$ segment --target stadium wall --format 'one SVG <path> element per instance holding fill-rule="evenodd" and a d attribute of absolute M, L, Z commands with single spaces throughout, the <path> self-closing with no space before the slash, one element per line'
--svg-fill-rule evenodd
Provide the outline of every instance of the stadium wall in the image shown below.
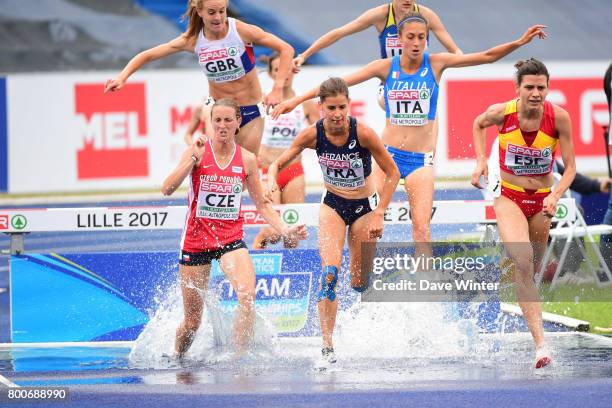
<path fill-rule="evenodd" d="M 103 94 L 104 81 L 116 74 L 109 72 L 49 74 L 15 74 L 6 77 L 6 106 L 1 105 L 2 87 L 0 87 L 0 114 L 7 112 L 6 118 L 0 124 L 0 143 L 3 128 L 7 129 L 2 160 L 5 171 L 0 166 L 0 190 L 12 193 L 36 193 L 157 188 L 176 164 L 184 148 L 183 135 L 193 108 L 207 93 L 207 84 L 202 74 L 195 70 L 163 70 L 137 73 L 120 92 Z M 511 64 L 496 64 L 491 66 L 449 70 L 440 85 L 439 116 L 440 131 L 436 155 L 436 172 L 439 177 L 465 177 L 473 170 L 471 131 L 473 118 L 493 103 L 512 99 L 515 94 L 512 78 L 514 70 Z M 549 99 L 568 110 L 573 120 L 574 142 L 580 171 L 602 173 L 606 168 L 602 126 L 607 124 L 609 112 L 601 83 L 608 62 L 560 62 L 548 64 L 552 77 Z M 380 132 L 384 125 L 384 112 L 378 107 L 376 96 L 378 81 L 372 80 L 351 89 L 352 114 Z M 294 84 L 297 91 L 306 90 L 330 76 L 342 76 L 354 71 L 356 66 L 307 67 L 295 77 Z M 314 156 L 311 152 L 305 156 L 308 183 L 318 183 L 322 181 Z M 269 89 L 271 82 L 266 74 L 261 74 L 264 89 Z M 489 143 L 495 138 L 491 129 Z"/>

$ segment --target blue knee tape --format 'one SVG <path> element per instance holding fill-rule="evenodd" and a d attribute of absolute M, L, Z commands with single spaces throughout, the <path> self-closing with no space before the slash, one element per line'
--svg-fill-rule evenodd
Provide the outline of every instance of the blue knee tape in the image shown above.
<path fill-rule="evenodd" d="M 333 302 L 336 298 L 335 288 L 337 283 L 338 277 L 338 269 L 334 266 L 324 266 L 321 276 L 321 289 L 318 294 L 317 298 L 319 302 L 320 301 L 326 298 Z M 327 276 L 332 274 L 333 278 L 330 282 L 327 282 Z"/>
<path fill-rule="evenodd" d="M 367 284 L 366 286 L 353 286 L 352 289 L 360 293 L 362 293 L 366 291 L 368 287 L 367 288 Z"/>

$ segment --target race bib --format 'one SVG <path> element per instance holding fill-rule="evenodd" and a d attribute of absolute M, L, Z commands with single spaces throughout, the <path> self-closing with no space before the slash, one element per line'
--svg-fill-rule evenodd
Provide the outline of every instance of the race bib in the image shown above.
<path fill-rule="evenodd" d="M 200 185 L 196 215 L 197 217 L 221 220 L 236 220 L 239 218 L 242 192 L 242 182 L 212 182 L 203 180 Z"/>
<path fill-rule="evenodd" d="M 303 114 L 299 108 L 288 114 L 282 114 L 277 120 L 273 120 L 270 116 L 266 117 L 264 133 L 262 140 L 262 144 L 274 148 L 281 148 L 286 149 L 290 147 L 297 134 L 302 130 L 303 124 Z"/>
<path fill-rule="evenodd" d="M 538 175 L 547 174 L 550 170 L 553 158 L 552 150 L 549 146 L 543 149 L 539 149 L 525 146 L 517 146 L 509 143 L 506 148 L 505 161 L 505 166 L 516 175 Z"/>
<path fill-rule="evenodd" d="M 386 52 L 387 58 L 391 58 L 401 54 L 402 52 L 402 45 L 398 37 L 387 37 L 385 43 Z"/>
<path fill-rule="evenodd" d="M 198 54 L 199 63 L 208 79 L 211 81 L 218 83 L 233 81 L 242 77 L 246 74 L 238 48 L 234 47 L 227 47 L 214 50 L 201 50 Z"/>
<path fill-rule="evenodd" d="M 336 160 L 321 156 L 318 160 L 322 170 L 325 183 L 332 185 L 339 188 L 356 188 L 363 187 L 365 184 L 363 162 L 361 158 L 356 158 L 340 160 Z"/>
<path fill-rule="evenodd" d="M 403 126 L 422 126 L 428 123 L 428 118 L 430 107 L 431 92 L 427 89 L 419 90 L 389 90 L 387 93 L 387 104 L 390 114 L 389 119 L 391 124 Z"/>

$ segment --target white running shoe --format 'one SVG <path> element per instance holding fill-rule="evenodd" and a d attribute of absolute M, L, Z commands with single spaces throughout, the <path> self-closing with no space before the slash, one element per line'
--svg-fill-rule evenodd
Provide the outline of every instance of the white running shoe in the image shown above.
<path fill-rule="evenodd" d="M 334 351 L 333 347 L 324 347 L 321 351 L 322 355 L 315 363 L 314 369 L 319 371 L 323 371 L 329 368 L 333 364 L 337 362 Z"/>
<path fill-rule="evenodd" d="M 537 348 L 536 349 L 536 357 L 535 368 L 537 369 L 542 368 L 548 365 L 552 362 L 552 357 L 546 345 L 543 345 Z"/>

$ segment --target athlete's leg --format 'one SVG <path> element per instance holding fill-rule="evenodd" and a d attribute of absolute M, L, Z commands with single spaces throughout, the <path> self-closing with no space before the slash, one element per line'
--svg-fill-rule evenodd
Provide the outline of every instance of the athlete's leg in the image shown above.
<path fill-rule="evenodd" d="M 193 342 L 195 334 L 200 326 L 202 317 L 203 305 L 203 294 L 206 288 L 211 265 L 203 265 L 191 266 L 179 264 L 179 270 L 181 289 L 183 298 L 184 312 L 184 318 L 176 331 L 175 348 L 178 358 L 182 358 Z"/>
<path fill-rule="evenodd" d="M 239 249 L 228 252 L 221 256 L 220 261 L 220 265 L 225 275 L 230 282 L 237 295 L 238 303 L 238 308 L 234 319 L 233 338 L 236 351 L 240 352 L 246 348 L 253 337 L 253 330 L 255 315 L 255 274 L 252 261 L 246 248 L 239 248 Z"/>
<path fill-rule="evenodd" d="M 508 255 L 515 265 L 514 278 L 518 300 L 529 329 L 534 339 L 536 347 L 541 346 L 544 341 L 542 317 L 538 291 L 534 282 L 534 253 L 531 243 L 529 222 L 516 203 L 504 196 L 495 199 L 494 204 L 499 232 Z M 535 221 L 534 225 L 539 223 Z"/>
<path fill-rule="evenodd" d="M 534 273 L 537 273 L 540 269 L 543 258 L 546 251 L 551 226 L 552 218 L 545 216 L 543 212 L 540 212 L 528 219 L 529 227 L 529 234 L 530 240 L 534 249 Z"/>
<path fill-rule="evenodd" d="M 329 271 L 328 267 L 336 268 L 336 270 L 339 274 L 342 258 L 342 253 L 345 241 L 346 225 L 339 215 L 332 208 L 322 203 L 320 208 L 319 231 L 319 248 L 322 264 L 322 273 Z M 337 299 L 330 300 L 327 296 L 318 300 L 318 306 L 323 343 L 323 347 L 333 347 L 333 342 L 332 338 L 337 312 Z M 334 278 L 328 274 L 321 281 L 325 280 L 327 284 Z M 319 291 L 323 290 L 322 284 Z"/>
<path fill-rule="evenodd" d="M 258 154 L 263 133 L 264 121 L 261 116 L 252 120 L 247 124 L 245 126 L 241 127 L 239 132 L 236 136 L 235 139 L 238 144 L 256 155 Z"/>
<path fill-rule="evenodd" d="M 427 256 L 431 256 L 432 252 L 430 243 L 431 239 L 430 234 L 430 224 L 433 208 L 434 182 L 433 167 L 429 166 L 425 166 L 414 171 L 405 178 L 405 188 L 408 198 L 412 223 L 413 233 L 413 239 L 415 243 L 415 253 Z"/>
<path fill-rule="evenodd" d="M 349 228 L 348 244 L 350 261 L 349 268 L 351 275 L 351 287 L 359 292 L 363 292 L 368 287 L 369 281 L 369 274 L 371 270 L 373 257 L 375 253 L 375 244 L 376 240 L 369 237 L 369 232 L 368 227 L 373 216 L 373 211 L 355 220 Z"/>
<path fill-rule="evenodd" d="M 305 199 L 305 178 L 303 174 L 294 178 L 288 182 L 281 192 L 281 203 L 285 204 L 300 203 L 304 203 Z M 290 240 L 284 240 L 284 248 L 296 248 L 299 242 Z"/>
<path fill-rule="evenodd" d="M 379 167 L 375 160 L 372 160 L 372 173 L 371 173 L 374 178 L 376 184 L 376 188 L 379 195 L 381 194 L 384 186 L 385 174 L 383 170 Z"/>

